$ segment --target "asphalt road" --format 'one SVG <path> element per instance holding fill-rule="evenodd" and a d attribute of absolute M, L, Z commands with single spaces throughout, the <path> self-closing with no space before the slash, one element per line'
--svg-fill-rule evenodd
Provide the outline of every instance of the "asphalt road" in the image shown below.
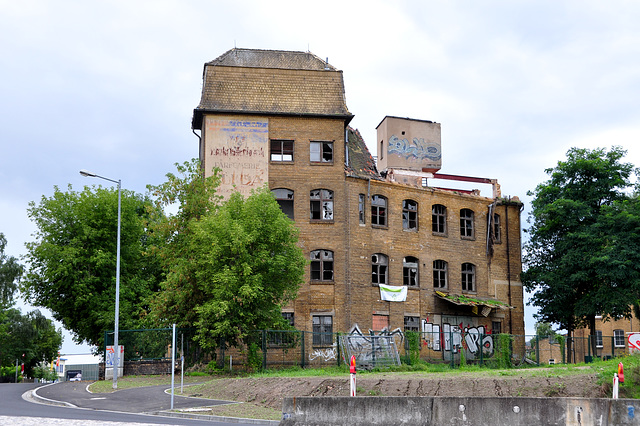
<path fill-rule="evenodd" d="M 88 382 L 64 382 L 46 386 L 38 384 L 0 384 L 0 425 L 83 425 L 92 426 L 105 425 L 114 426 L 120 424 L 125 425 L 140 424 L 187 425 L 246 426 L 256 423 L 241 423 L 231 420 L 220 421 L 188 419 L 145 414 L 169 409 L 171 397 L 163 392 L 168 386 L 159 386 L 122 390 L 108 394 L 91 394 L 86 389 Z M 174 408 L 217 405 L 228 402 L 174 396 Z M 72 403 L 76 408 L 37 403 L 23 399 L 22 394 L 35 389 L 40 397 L 54 401 Z"/>

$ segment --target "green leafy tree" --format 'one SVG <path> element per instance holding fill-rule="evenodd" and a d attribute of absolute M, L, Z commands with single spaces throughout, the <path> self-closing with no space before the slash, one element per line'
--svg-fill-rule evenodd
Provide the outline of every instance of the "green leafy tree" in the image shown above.
<path fill-rule="evenodd" d="M 18 262 L 16 258 L 5 254 L 5 250 L 7 242 L 4 234 L 0 233 L 0 365 L 5 364 L 7 359 L 11 357 L 8 350 L 8 343 L 11 339 L 9 318 L 11 309 L 15 302 L 14 297 L 17 287 L 18 281 L 22 273 L 22 267 Z"/>
<path fill-rule="evenodd" d="M 14 295 L 17 289 L 17 284 L 23 269 L 16 258 L 5 254 L 5 250 L 7 242 L 6 238 L 3 233 L 0 233 L 0 316 L 2 311 L 14 305 Z"/>
<path fill-rule="evenodd" d="M 281 313 L 282 307 L 295 298 L 303 277 L 306 260 L 297 244 L 299 234 L 292 221 L 285 216 L 270 191 L 265 187 L 245 199 L 237 191 L 213 214 L 205 216 L 194 228 L 193 248 L 197 283 L 204 296 L 194 308 L 197 316 L 196 324 L 201 347 L 214 347 L 219 338 L 232 345 L 242 342 L 251 343 L 248 338 L 253 330 L 287 328 Z"/>
<path fill-rule="evenodd" d="M 146 325 L 166 325 L 174 323 L 184 326 L 192 326 L 196 321 L 192 300 L 202 300 L 204 296 L 197 284 L 192 262 L 193 256 L 191 240 L 193 233 L 193 224 L 218 209 L 221 197 L 216 194 L 216 189 L 221 181 L 217 170 L 212 176 L 204 177 L 198 158 L 187 162 L 175 164 L 179 174 L 168 173 L 166 182 L 160 185 L 148 185 L 148 190 L 154 198 L 156 209 L 149 222 L 150 252 L 158 261 L 166 275 L 162 285 L 163 291 L 150 297 L 148 315 L 145 320 Z M 177 213 L 165 215 L 161 212 L 177 206 Z"/>
<path fill-rule="evenodd" d="M 546 170 L 549 180 L 537 186 L 533 194 L 532 211 L 530 215 L 529 241 L 525 245 L 525 271 L 522 276 L 524 285 L 533 295 L 531 303 L 539 308 L 537 318 L 541 321 L 559 324 L 571 334 L 576 327 L 588 325 L 595 336 L 595 317 L 600 314 L 605 318 L 630 315 L 632 306 L 640 297 L 640 240 L 638 236 L 640 217 L 636 200 L 628 195 L 631 188 L 630 177 L 636 172 L 632 164 L 621 162 L 626 152 L 617 146 L 608 151 L 600 149 L 593 150 L 573 148 L 567 152 L 567 161 L 560 161 L 555 168 Z"/>
<path fill-rule="evenodd" d="M 45 317 L 38 309 L 24 315 L 17 309 L 12 308 L 6 311 L 4 322 L 6 333 L 3 339 L 0 355 L 0 362 L 5 366 L 14 364 L 16 359 L 25 364 L 25 374 L 31 377 L 33 368 L 40 361 L 49 362 L 55 358 L 62 344 L 62 330 L 56 330 L 53 322 Z"/>
<path fill-rule="evenodd" d="M 39 203 L 31 202 L 27 213 L 36 226 L 35 241 L 26 244 L 28 252 L 26 256 L 29 267 L 20 287 L 23 294 L 33 305 L 49 308 L 56 320 L 60 321 L 73 335 L 73 340 L 78 343 L 87 342 L 97 348 L 103 347 L 104 331 L 114 329 L 117 231 L 117 188 L 85 187 L 82 192 L 73 191 L 70 185 L 66 193 L 54 187 L 54 194 L 50 197 L 43 196 Z M 123 189 L 121 214 L 120 327 L 124 329 L 138 326 L 141 313 L 147 309 L 143 302 L 156 289 L 161 278 L 161 271 L 153 258 L 143 256 L 149 243 L 146 228 L 148 218 L 153 209 L 151 202 L 145 197 Z"/>
<path fill-rule="evenodd" d="M 206 349 L 214 349 L 221 339 L 232 346 L 242 342 L 250 344 L 251 331 L 270 328 L 286 328 L 280 309 L 295 297 L 304 273 L 305 258 L 297 244 L 297 228 L 281 211 L 274 197 L 267 188 L 263 188 L 245 199 L 238 193 L 234 193 L 227 202 L 221 203 L 215 193 L 219 180 L 218 173 L 204 179 L 197 159 L 177 166 L 182 178 L 168 174 L 169 181 L 163 185 L 149 188 L 163 206 L 176 202 L 180 203 L 177 214 L 152 226 L 156 244 L 155 251 L 167 269 L 162 291 L 154 296 L 149 317 L 157 324 L 177 324 L 182 327 L 196 326 L 200 345 Z"/>

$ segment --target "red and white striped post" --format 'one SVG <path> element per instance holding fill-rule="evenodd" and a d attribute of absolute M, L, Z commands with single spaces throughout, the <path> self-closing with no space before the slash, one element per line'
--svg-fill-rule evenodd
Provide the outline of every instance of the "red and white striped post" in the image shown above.
<path fill-rule="evenodd" d="M 350 396 L 356 396 L 356 359 L 354 355 L 352 355 L 350 361 Z"/>

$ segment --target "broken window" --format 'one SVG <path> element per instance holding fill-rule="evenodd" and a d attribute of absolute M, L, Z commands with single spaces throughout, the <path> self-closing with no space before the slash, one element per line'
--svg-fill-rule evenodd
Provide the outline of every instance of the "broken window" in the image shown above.
<path fill-rule="evenodd" d="M 420 330 L 420 318 L 416 316 L 405 316 L 404 319 L 404 331 L 407 332 L 407 331 L 414 332 L 419 332 Z"/>
<path fill-rule="evenodd" d="M 292 220 L 294 220 L 294 191 L 288 189 L 282 188 L 278 188 L 271 191 L 278 203 L 283 213 Z"/>
<path fill-rule="evenodd" d="M 328 250 L 315 250 L 310 253 L 310 277 L 312 281 L 334 281 L 333 272 L 333 252 Z"/>
<path fill-rule="evenodd" d="M 492 325 L 491 334 L 495 335 L 497 334 L 501 334 L 502 332 L 501 322 L 499 321 L 492 321 Z"/>
<path fill-rule="evenodd" d="M 312 327 L 313 333 L 312 342 L 314 346 L 331 346 L 333 343 L 333 319 L 331 315 L 313 315 L 312 320 Z"/>
<path fill-rule="evenodd" d="M 432 233 L 444 235 L 446 234 L 446 213 L 447 213 L 445 205 L 436 204 L 432 206 Z"/>
<path fill-rule="evenodd" d="M 359 216 L 359 223 L 361 224 L 365 224 L 365 195 L 363 194 L 359 194 L 358 210 Z"/>
<path fill-rule="evenodd" d="M 415 201 L 411 200 L 403 200 L 402 205 L 403 208 L 402 213 L 403 225 L 403 229 L 408 230 L 417 230 L 418 224 L 418 205 Z"/>
<path fill-rule="evenodd" d="M 271 140 L 270 147 L 271 148 L 270 157 L 271 161 L 284 162 L 293 162 L 293 153 L 294 141 L 290 140 Z"/>
<path fill-rule="evenodd" d="M 310 220 L 333 221 L 333 191 L 325 189 L 318 189 L 310 191 Z"/>
<path fill-rule="evenodd" d="M 383 226 L 387 226 L 387 200 L 385 197 L 378 195 L 373 195 L 371 202 L 371 221 L 372 225 Z"/>
<path fill-rule="evenodd" d="M 433 260 L 433 276 L 434 288 L 442 289 L 446 289 L 448 280 L 447 275 L 448 277 L 448 265 L 446 261 L 442 260 Z"/>
<path fill-rule="evenodd" d="M 471 292 L 476 292 L 475 279 L 475 265 L 468 263 L 463 263 L 461 268 L 462 284 L 462 291 Z"/>
<path fill-rule="evenodd" d="M 494 213 L 493 218 L 493 239 L 495 243 L 499 243 L 501 242 L 500 221 L 500 215 Z"/>
<path fill-rule="evenodd" d="M 460 233 L 461 237 L 466 238 L 474 238 L 474 212 L 469 209 L 461 209 L 460 212 Z"/>
<path fill-rule="evenodd" d="M 388 259 L 386 255 L 377 253 L 379 254 L 373 254 L 371 258 L 372 260 L 372 284 L 376 285 L 379 284 L 388 284 Z"/>
<path fill-rule="evenodd" d="M 333 163 L 333 142 L 310 142 L 310 161 L 312 162 Z"/>
<path fill-rule="evenodd" d="M 419 281 L 418 277 L 419 273 L 419 263 L 418 259 L 414 257 L 408 256 L 403 259 L 403 285 L 415 287 L 419 286 Z"/>

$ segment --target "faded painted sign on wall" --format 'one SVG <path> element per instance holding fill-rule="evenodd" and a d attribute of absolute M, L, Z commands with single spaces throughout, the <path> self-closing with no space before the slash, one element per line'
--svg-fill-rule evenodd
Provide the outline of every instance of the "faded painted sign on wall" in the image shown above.
<path fill-rule="evenodd" d="M 222 180 L 218 193 L 226 198 L 233 192 L 237 191 L 246 196 L 250 195 L 251 190 L 262 186 L 268 182 L 268 162 L 269 140 L 268 119 L 240 119 L 231 117 L 207 116 L 205 120 L 205 153 L 204 151 L 206 172 L 210 173 L 212 169 L 216 167 L 222 169 Z"/>

